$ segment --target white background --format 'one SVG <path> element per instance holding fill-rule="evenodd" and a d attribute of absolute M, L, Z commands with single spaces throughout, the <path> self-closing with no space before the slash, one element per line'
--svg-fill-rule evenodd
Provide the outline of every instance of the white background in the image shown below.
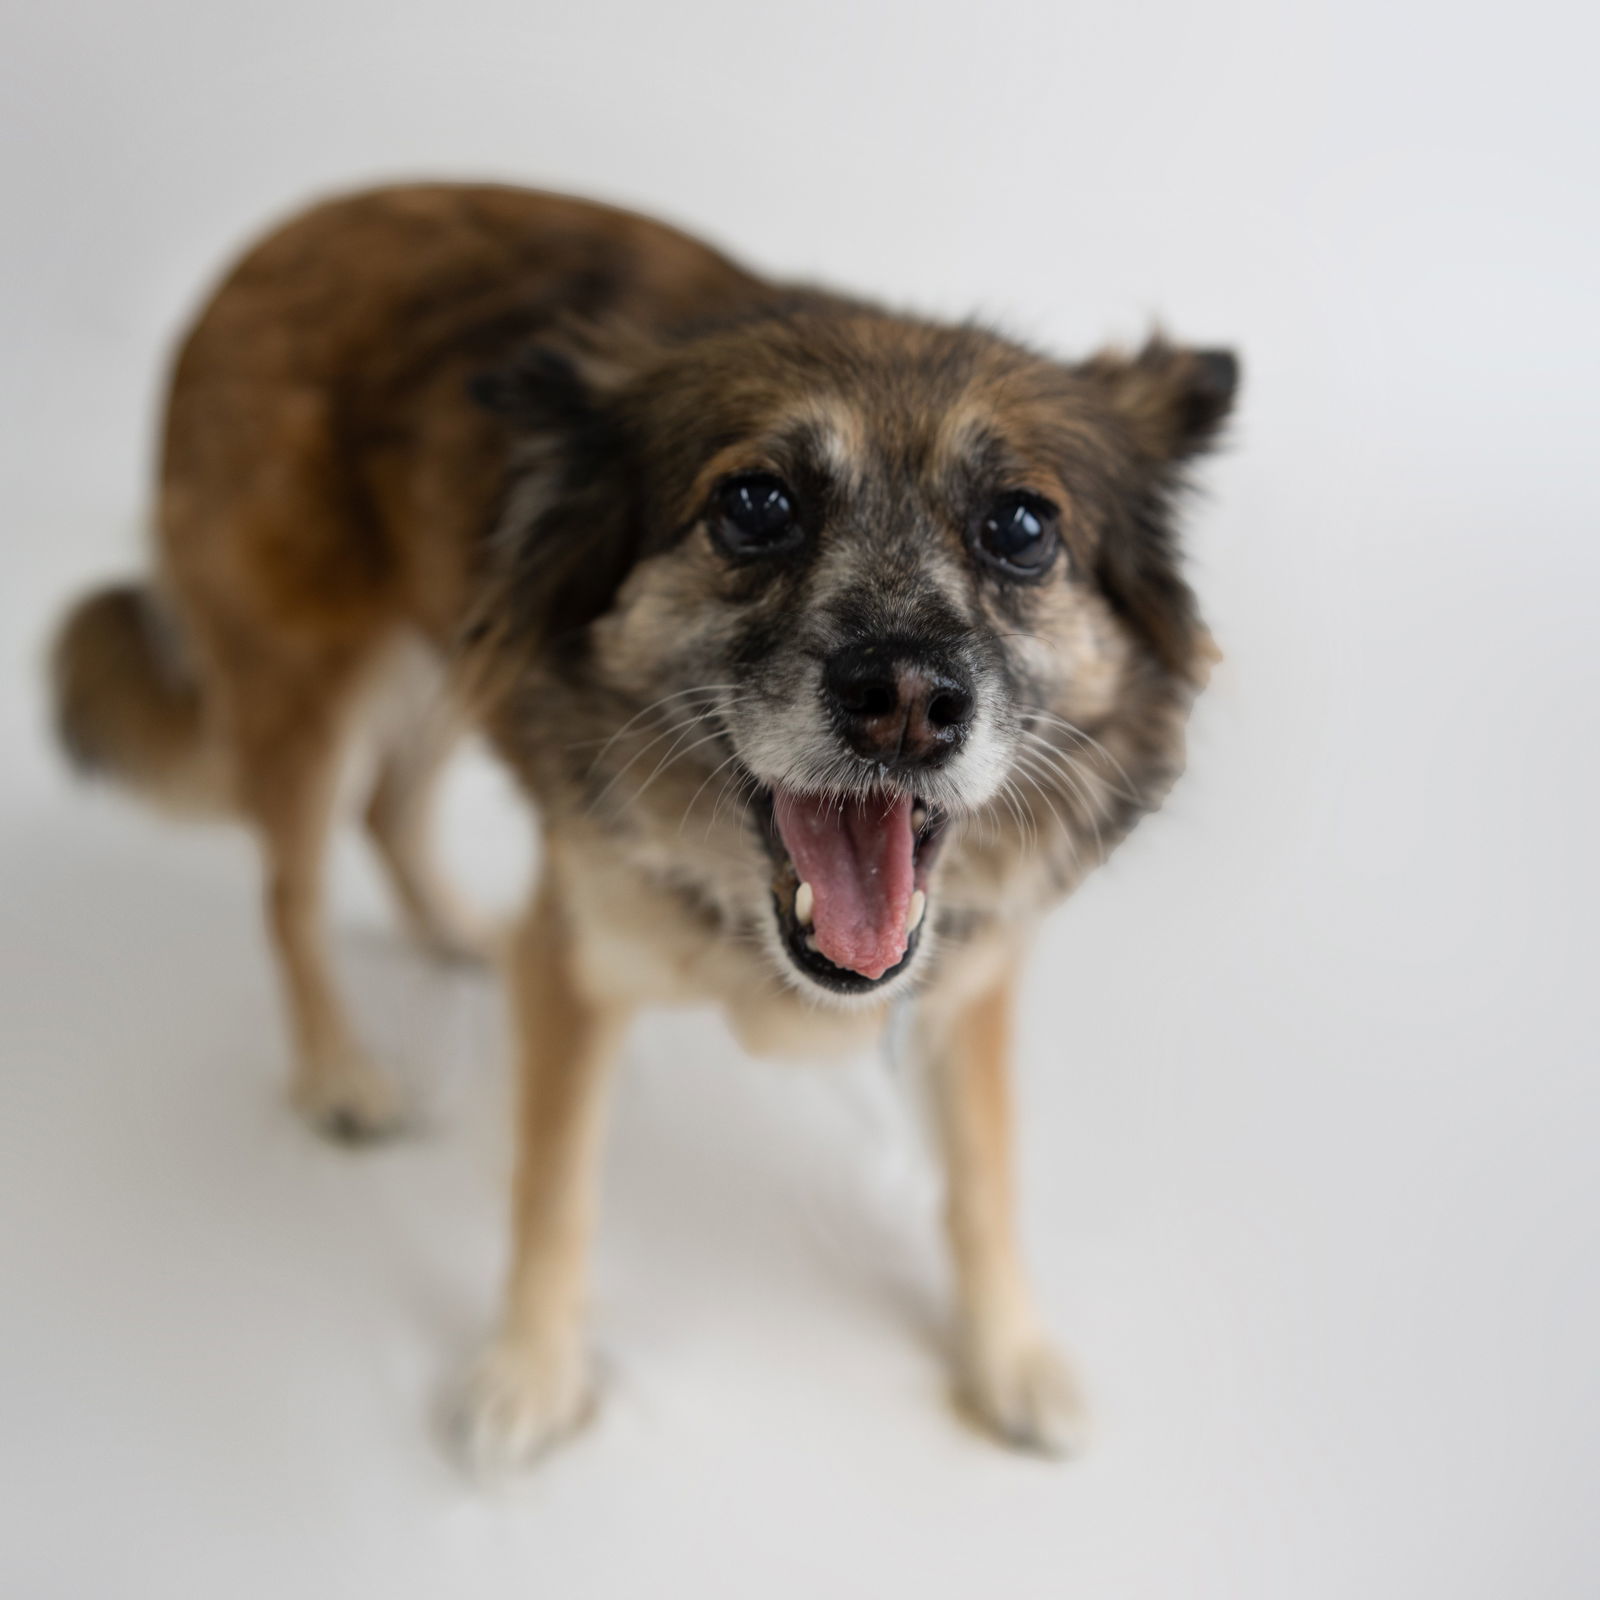
<path fill-rule="evenodd" d="M 5 490 L 0 585 L 0 1591 L 11 1597 L 775 1596 L 1576 1597 L 1600 1593 L 1600 1208 L 1594 1018 L 1597 254 L 1593 33 L 1574 4 L 1239 3 L 731 4 L 134 0 L 8 7 L 0 42 L 0 444 Z M 608 1400 L 597 1428 L 523 1487 L 487 1496 L 455 1474 L 429 1418 L 488 1321 L 503 1248 L 503 1035 L 487 980 L 435 975 L 385 941 L 382 896 L 353 841 L 340 861 L 340 960 L 367 1031 L 420 1097 L 423 1135 L 356 1158 L 313 1143 L 281 1106 L 282 1041 L 243 837 L 175 829 L 68 783 L 43 736 L 37 662 L 51 617 L 81 583 L 135 567 L 160 362 L 180 317 L 247 234 L 317 190 L 413 174 L 508 177 L 633 203 L 705 232 L 753 262 L 948 315 L 977 312 L 1070 354 L 1162 319 L 1185 338 L 1238 344 L 1249 376 L 1236 432 L 1191 520 L 1194 576 L 1228 660 L 1197 716 L 1190 774 L 1170 804 L 1052 925 L 1033 966 L 1020 1042 L 1026 1233 L 1046 1304 L 1085 1373 L 1100 1429 L 1094 1453 L 1069 1467 L 1010 1458 L 960 1426 L 945 1403 L 933 1189 L 900 1093 L 873 1064 L 809 1072 L 745 1062 L 707 1017 L 655 1021 L 635 1039 L 620 1097 L 595 1311 Z M 526 828 L 482 764 L 454 784 L 451 852 L 482 895 L 509 904 L 527 864 Z"/>

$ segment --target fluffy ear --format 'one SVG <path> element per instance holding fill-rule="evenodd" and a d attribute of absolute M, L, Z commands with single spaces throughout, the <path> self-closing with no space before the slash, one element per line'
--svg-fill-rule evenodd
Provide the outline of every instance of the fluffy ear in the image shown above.
<path fill-rule="evenodd" d="M 520 348 L 504 364 L 472 376 L 467 387 L 474 402 L 520 429 L 574 433 L 597 422 L 607 401 L 649 363 L 654 351 L 643 333 L 621 323 L 565 322 Z"/>
<path fill-rule="evenodd" d="M 1114 411 L 1124 420 L 1142 452 L 1156 461 L 1180 462 L 1203 451 L 1211 445 L 1232 409 L 1240 377 L 1240 364 L 1233 352 L 1219 349 L 1197 350 L 1174 345 L 1158 334 L 1132 357 L 1120 351 L 1103 351 L 1079 368 L 1081 374 L 1102 387 Z"/>
<path fill-rule="evenodd" d="M 494 557 L 465 643 L 476 650 L 478 663 L 499 662 L 498 671 L 480 665 L 476 674 L 491 696 L 504 690 L 528 652 L 580 648 L 586 627 L 607 609 L 638 556 L 643 530 L 637 511 L 638 473 L 629 468 L 635 433 L 626 414 L 628 385 L 660 359 L 661 351 L 647 336 L 619 323 L 562 322 L 537 335 L 501 364 L 468 380 L 471 398 L 537 447 L 514 455 L 497 525 Z"/>
<path fill-rule="evenodd" d="M 472 376 L 467 384 L 470 397 L 485 410 L 526 428 L 569 427 L 588 421 L 592 411 L 591 395 L 571 358 L 555 347 L 539 344 L 524 347 L 506 364 Z"/>

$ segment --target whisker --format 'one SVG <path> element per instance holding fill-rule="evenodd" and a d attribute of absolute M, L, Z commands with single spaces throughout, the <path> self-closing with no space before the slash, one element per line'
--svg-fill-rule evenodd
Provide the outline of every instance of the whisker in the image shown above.
<path fill-rule="evenodd" d="M 653 749 L 669 740 L 681 738 L 685 730 L 682 724 L 674 723 L 637 751 L 609 780 L 589 804 L 586 814 L 593 813 L 615 787 L 640 760 Z M 689 726 L 690 731 L 699 719 L 691 719 Z"/>
<path fill-rule="evenodd" d="M 1033 748 L 1028 752 L 1064 784 L 1082 804 L 1087 820 L 1095 831 L 1099 843 L 1099 820 L 1111 814 L 1109 807 L 1097 799 L 1091 785 L 1112 794 L 1120 794 L 1115 785 L 1109 784 L 1103 777 L 1084 766 L 1068 752 L 1030 735 L 1029 741 Z"/>
<path fill-rule="evenodd" d="M 1018 708 L 1028 716 L 1043 721 L 1080 740 L 1107 762 L 1126 786 L 1126 790 L 1121 797 L 1136 805 L 1143 803 L 1138 791 L 1138 786 L 1116 758 L 1099 740 L 1085 730 L 1049 708 L 1029 704 Z"/>
<path fill-rule="evenodd" d="M 1070 838 L 1072 830 L 1052 801 L 1047 789 L 1039 780 L 1044 774 L 1034 766 L 1025 753 L 1019 752 L 1017 760 L 1020 771 L 1028 783 L 1038 792 L 1063 832 Z"/>
<path fill-rule="evenodd" d="M 1083 816 L 1094 836 L 1097 853 L 1103 857 L 1106 852 L 1099 824 L 1101 811 L 1087 787 L 1086 781 L 1091 775 L 1085 773 L 1063 753 L 1052 749 L 1050 762 L 1034 769 L 1064 784 L 1083 812 Z M 1035 752 L 1018 750 L 1017 755 L 1019 760 L 1026 755 L 1030 761 L 1038 763 L 1041 759 Z"/>
<path fill-rule="evenodd" d="M 676 721 L 638 750 L 620 770 L 614 774 L 590 803 L 585 814 L 591 814 L 629 771 L 647 754 L 666 740 L 676 737 L 680 740 L 698 726 L 720 716 L 722 711 L 751 697 L 737 697 L 720 707 L 710 707 L 692 714 L 683 722 Z M 662 761 L 670 761 L 676 755 L 677 749 L 674 744 Z M 589 769 L 592 774 L 599 761 L 598 757 Z M 634 800 L 643 792 L 643 787 L 635 793 Z"/>
<path fill-rule="evenodd" d="M 1086 741 L 1086 734 L 1081 734 L 1074 728 L 1061 728 L 1061 732 L 1078 742 L 1084 754 L 1100 758 L 1114 767 L 1131 785 L 1131 781 L 1105 748 Z M 1068 755 L 1077 761 L 1077 750 L 1064 748 L 1031 728 L 1022 728 L 1021 734 L 1031 742 L 1052 751 L 1057 755 Z M 1130 787 L 1119 787 L 1103 773 L 1092 773 L 1094 780 L 1116 795 L 1132 805 L 1140 805 L 1139 795 Z"/>
<path fill-rule="evenodd" d="M 1028 755 L 1030 759 L 1067 783 L 1090 811 L 1098 813 L 1105 809 L 1088 785 L 1096 785 L 1103 789 L 1109 789 L 1100 776 L 1086 769 L 1069 754 L 1048 743 L 1032 741 L 1029 746 L 1019 747 L 1016 756 Z"/>
<path fill-rule="evenodd" d="M 698 686 L 678 691 L 660 698 L 638 711 L 604 740 L 580 741 L 567 748 L 578 749 L 597 742 L 603 746 L 597 755 L 591 768 L 598 765 L 612 745 L 644 718 L 664 705 L 687 697 L 714 694 L 738 687 L 737 684 Z"/>
<path fill-rule="evenodd" d="M 1076 829 L 1065 820 L 1051 799 L 1046 785 L 1039 780 L 1051 775 L 1024 763 L 1024 759 L 1019 752 L 1019 767 L 1024 777 L 1039 794 L 1056 819 L 1074 862 L 1081 860 Z M 1096 833 L 1097 849 L 1100 844 Z"/>
<path fill-rule="evenodd" d="M 1014 785 L 1008 775 L 1002 782 L 998 795 L 1005 802 L 1024 837 L 1025 846 L 1028 829 L 1025 811 L 1016 800 Z"/>
<path fill-rule="evenodd" d="M 1028 825 L 1027 849 L 1032 853 L 1038 853 L 1041 847 L 1041 836 L 1037 817 L 1033 808 L 1029 803 L 1026 796 L 1016 782 L 1014 773 L 1010 778 L 1012 792 L 1023 812 Z"/>
<path fill-rule="evenodd" d="M 741 769 L 737 769 L 724 779 L 707 824 L 706 833 L 707 839 L 715 826 L 730 789 L 748 788 L 749 793 L 742 796 L 738 803 L 741 808 L 740 821 L 744 821 L 751 801 L 759 790 L 759 785 L 749 773 Z"/>
<path fill-rule="evenodd" d="M 681 835 L 695 804 L 700 796 L 717 775 L 738 759 L 738 753 L 736 749 L 708 773 L 685 806 L 678 830 Z"/>
<path fill-rule="evenodd" d="M 674 722 L 639 749 L 608 781 L 590 804 L 588 809 L 591 813 L 631 769 L 649 752 L 668 740 L 680 740 L 717 713 L 715 707 L 689 716 L 687 722 Z"/>
<path fill-rule="evenodd" d="M 703 840 L 708 842 L 716 824 L 722 805 L 726 799 L 729 789 L 739 778 L 739 773 L 731 773 L 724 778 L 715 798 L 703 835 Z"/>
<path fill-rule="evenodd" d="M 663 772 L 694 751 L 715 740 L 725 738 L 725 730 L 719 725 L 710 733 L 681 749 L 675 747 L 666 754 L 645 781 L 630 798 L 630 804 L 635 804 Z"/>

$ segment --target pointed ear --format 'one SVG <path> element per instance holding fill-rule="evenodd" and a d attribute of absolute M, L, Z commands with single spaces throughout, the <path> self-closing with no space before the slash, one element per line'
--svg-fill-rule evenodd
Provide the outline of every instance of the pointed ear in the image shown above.
<path fill-rule="evenodd" d="M 574 433 L 597 421 L 607 401 L 648 364 L 653 350 L 644 334 L 626 325 L 566 322 L 518 349 L 505 363 L 472 376 L 467 385 L 470 396 L 480 406 L 522 430 Z"/>
<path fill-rule="evenodd" d="M 1098 354 L 1080 367 L 1079 374 L 1100 386 L 1114 411 L 1124 420 L 1141 451 L 1158 462 L 1181 462 L 1210 448 L 1232 409 L 1241 374 L 1238 359 L 1231 351 L 1218 349 L 1197 350 L 1174 345 L 1157 333 L 1133 356 L 1112 349 Z"/>

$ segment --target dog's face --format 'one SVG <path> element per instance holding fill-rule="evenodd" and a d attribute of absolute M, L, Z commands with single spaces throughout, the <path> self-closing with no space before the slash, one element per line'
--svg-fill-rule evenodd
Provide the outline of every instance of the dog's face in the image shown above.
<path fill-rule="evenodd" d="M 1000 835 L 1025 843 L 1051 833 L 1072 851 L 1122 830 L 1171 778 L 1174 705 L 1186 703 L 1204 643 L 1172 552 L 1166 514 L 1179 464 L 1210 439 L 1232 402 L 1233 360 L 1152 345 L 1139 356 L 1067 368 L 988 335 L 831 306 L 751 320 L 671 346 L 531 357 L 484 395 L 530 427 L 537 518 L 516 537 L 512 610 L 583 704 L 601 742 L 575 770 L 590 807 L 637 827 L 647 816 L 714 841 L 717 883 L 696 886 L 762 941 L 789 982 L 822 997 L 878 996 L 915 975 L 938 902 L 941 856 Z"/>

